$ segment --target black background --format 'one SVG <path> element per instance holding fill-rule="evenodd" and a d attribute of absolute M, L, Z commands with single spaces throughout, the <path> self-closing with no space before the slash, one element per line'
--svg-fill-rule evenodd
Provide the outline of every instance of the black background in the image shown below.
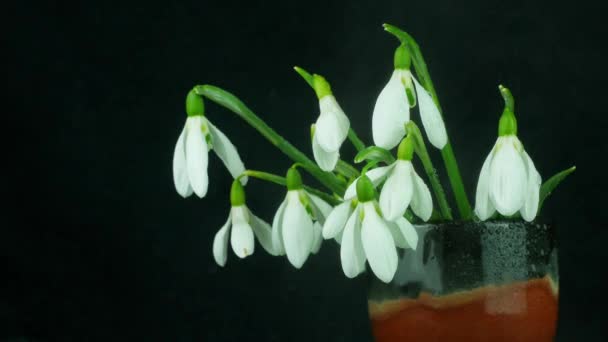
<path fill-rule="evenodd" d="M 356 130 L 367 142 L 371 142 L 370 119 L 375 98 L 390 76 L 395 40 L 381 30 L 382 22 L 395 23 L 418 38 L 444 109 L 450 135 L 471 197 L 481 165 L 496 137 L 496 122 L 503 106 L 496 87 L 500 82 L 510 87 L 515 95 L 520 137 L 544 179 L 564 168 L 577 164 L 578 169 L 547 202 L 542 219 L 557 223 L 560 235 L 560 341 L 604 341 L 608 338 L 605 287 L 608 234 L 606 227 L 605 193 L 606 115 L 605 8 L 598 2 L 471 1 L 303 2 L 121 2 L 68 4 L 19 2 L 4 10 L 5 84 L 9 89 L 4 114 L 6 223 L 1 227 L 0 250 L 3 260 L 0 305 L 0 338 L 26 337 L 39 341 L 239 341 L 250 337 L 262 341 L 370 341 L 364 279 L 348 280 L 342 274 L 336 244 L 328 243 L 297 272 L 282 258 L 270 257 L 259 248 L 253 256 L 240 261 L 230 252 L 226 268 L 217 267 L 211 255 L 212 238 L 228 215 L 230 177 L 216 157 L 211 158 L 209 193 L 205 199 L 183 199 L 174 191 L 171 170 L 173 147 L 185 120 L 184 98 L 194 84 L 210 83 L 230 90 L 303 151 L 310 154 L 308 128 L 319 112 L 314 94 L 292 69 L 295 64 L 325 75 Z M 291 163 L 243 122 L 225 110 L 207 102 L 207 116 L 233 140 L 248 167 L 282 174 Z M 250 208 L 270 221 L 285 189 L 253 180 L 247 188 Z"/>

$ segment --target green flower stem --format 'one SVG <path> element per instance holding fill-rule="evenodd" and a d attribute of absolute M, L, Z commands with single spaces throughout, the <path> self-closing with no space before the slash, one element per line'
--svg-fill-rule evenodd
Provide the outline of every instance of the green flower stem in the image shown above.
<path fill-rule="evenodd" d="M 441 151 L 441 153 L 459 211 L 461 219 L 466 220 L 473 219 L 472 210 L 462 180 L 456 158 L 452 149 L 449 139 L 447 143 Z M 394 26 L 389 24 L 383 24 L 385 30 L 397 37 L 402 43 L 406 43 L 410 50 L 413 63 L 417 74 L 421 83 L 427 91 L 429 91 L 441 114 L 443 114 L 437 95 L 423 56 L 417 43 L 409 34 Z"/>
<path fill-rule="evenodd" d="M 366 147 L 362 140 L 359 138 L 355 131 L 351 128 L 350 127 L 348 134 L 348 138 L 358 152 L 362 150 Z"/>
<path fill-rule="evenodd" d="M 412 121 L 405 125 L 408 136 L 413 136 L 415 143 L 415 151 L 422 163 L 431 185 L 439 206 L 442 218 L 445 220 L 453 220 L 450 208 L 446 198 L 444 190 L 440 182 L 437 172 L 433 165 L 425 145 L 421 132 L 417 125 Z"/>
<path fill-rule="evenodd" d="M 198 85 L 193 88 L 197 94 L 202 95 L 214 102 L 228 109 L 239 116 L 254 128 L 276 147 L 294 161 L 300 164 L 303 168 L 331 191 L 339 194 L 343 194 L 346 188 L 346 184 L 332 173 L 321 170 L 314 162 L 270 127 L 241 101 L 234 95 L 220 88 L 209 85 Z"/>
<path fill-rule="evenodd" d="M 279 185 L 286 186 L 287 182 L 285 177 L 279 176 L 274 174 L 261 171 L 253 170 L 245 170 L 239 177 L 247 176 L 263 180 L 274 183 Z M 317 189 L 304 185 L 303 188 L 308 192 L 321 198 L 332 205 L 336 205 L 340 203 L 339 199 L 336 198 L 329 194 Z"/>
<path fill-rule="evenodd" d="M 348 163 L 342 160 L 339 160 L 336 166 L 335 171 L 341 174 L 350 179 L 352 179 L 357 178 L 360 174 L 358 170 Z"/>

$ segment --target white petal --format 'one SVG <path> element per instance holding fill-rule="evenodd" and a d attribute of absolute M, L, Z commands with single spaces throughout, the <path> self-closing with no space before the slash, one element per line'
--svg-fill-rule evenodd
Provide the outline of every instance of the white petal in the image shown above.
<path fill-rule="evenodd" d="M 524 151 L 523 153 L 526 164 L 528 176 L 528 180 L 526 196 L 524 205 L 520 211 L 522 218 L 528 222 L 532 221 L 536 217 L 538 209 L 539 201 L 539 193 L 542 181 L 542 179 L 540 175 L 536 169 L 533 162 L 527 153 Z"/>
<path fill-rule="evenodd" d="M 215 235 L 213 243 L 213 255 L 216 262 L 219 266 L 225 266 L 227 259 L 227 255 L 228 241 L 231 222 L 231 215 L 229 215 L 226 222 Z"/>
<path fill-rule="evenodd" d="M 285 251 L 283 243 L 282 224 L 283 216 L 286 204 L 286 200 L 284 200 L 279 207 L 273 219 L 272 228 L 272 238 L 273 248 L 278 255 L 284 255 Z"/>
<path fill-rule="evenodd" d="M 313 241 L 311 251 L 314 254 L 318 253 L 320 249 L 322 242 L 323 238 L 322 237 L 322 226 L 318 223 L 320 222 L 314 222 L 313 227 Z"/>
<path fill-rule="evenodd" d="M 381 191 L 379 201 L 382 212 L 384 216 L 387 220 L 394 221 L 399 217 L 403 216 L 412 199 L 413 193 L 412 167 L 411 162 L 407 161 L 399 160 L 395 162 L 395 166 L 389 175 Z"/>
<path fill-rule="evenodd" d="M 393 278 L 397 268 L 398 259 L 394 241 L 387 225 L 383 219 L 377 213 L 372 202 L 364 203 L 364 215 L 361 233 L 363 247 L 368 261 L 372 270 L 377 277 L 385 283 L 389 283 Z"/>
<path fill-rule="evenodd" d="M 361 237 L 361 224 L 359 218 L 359 213 L 360 207 L 357 207 L 348 220 L 342 236 L 340 254 L 343 271 L 348 278 L 353 278 L 364 271 L 366 258 L 363 248 Z"/>
<path fill-rule="evenodd" d="M 252 229 L 249 223 L 249 213 L 247 208 L 244 206 L 232 207 L 232 219 L 231 244 L 234 252 L 239 258 L 244 258 L 254 253 L 254 237 Z"/>
<path fill-rule="evenodd" d="M 235 178 L 242 174 L 245 170 L 245 166 L 240 157 L 236 148 L 226 136 L 226 135 L 216 127 L 208 120 L 206 119 L 212 139 L 213 145 L 213 150 L 222 161 L 232 176 L 234 178 Z M 239 179 L 244 186 L 247 182 L 247 175 Z"/>
<path fill-rule="evenodd" d="M 490 166 L 490 175 L 489 190 L 490 198 L 498 212 L 505 216 L 509 216 L 514 214 L 521 209 L 524 203 L 526 193 L 527 179 L 525 164 L 520 153 L 516 148 L 516 137 L 502 137 L 503 141 L 497 142 L 496 150 Z"/>
<path fill-rule="evenodd" d="M 447 135 L 444 122 L 438 108 L 430 95 L 418 82 L 413 76 L 412 78 L 415 85 L 418 99 L 418 103 L 421 120 L 429 141 L 430 141 L 433 146 L 439 149 L 443 149 L 447 142 Z"/>
<path fill-rule="evenodd" d="M 414 190 L 412 198 L 410 205 L 413 212 L 424 221 L 428 221 L 432 214 L 433 206 L 431 194 L 428 187 L 424 182 L 424 181 L 415 171 L 412 166 L 412 170 L 413 186 Z"/>
<path fill-rule="evenodd" d="M 316 220 L 320 222 L 321 225 L 323 225 L 327 217 L 332 212 L 333 207 L 325 201 L 319 197 L 310 193 L 306 192 L 306 196 L 307 195 L 311 201 L 311 206 L 313 210 Z"/>
<path fill-rule="evenodd" d="M 257 239 L 262 246 L 269 254 L 274 255 L 278 255 L 274 248 L 273 244 L 272 235 L 272 229 L 270 225 L 266 222 L 249 211 L 250 217 L 250 221 L 251 227 Z"/>
<path fill-rule="evenodd" d="M 409 105 L 405 89 L 402 80 L 402 70 L 395 70 L 390 79 L 377 98 L 373 112 L 372 121 L 372 129 L 374 144 L 383 148 L 391 149 L 399 144 L 400 140 L 405 136 L 405 124 L 410 120 Z"/>
<path fill-rule="evenodd" d="M 495 212 L 495 208 L 490 200 L 489 191 L 490 167 L 493 155 L 493 149 L 484 162 L 481 170 L 477 186 L 475 204 L 475 213 L 481 221 L 486 220 L 492 216 Z"/>
<path fill-rule="evenodd" d="M 338 151 L 341 145 L 347 137 L 350 126 L 350 122 L 335 99 L 333 95 L 326 95 L 319 101 L 320 107 L 320 115 L 316 123 L 315 135 L 317 133 L 317 140 L 322 149 L 328 152 L 334 152 Z"/>
<path fill-rule="evenodd" d="M 395 164 L 390 164 L 392 165 L 380 167 L 367 171 L 366 175 L 370 180 L 376 188 L 384 179 L 387 174 L 391 171 Z M 343 197 L 345 200 L 352 199 L 357 197 L 356 190 L 356 186 L 358 178 L 350 184 L 345 193 Z"/>
<path fill-rule="evenodd" d="M 339 159 L 340 154 L 338 150 L 332 152 L 328 152 L 323 149 L 319 144 L 317 140 L 317 133 L 315 129 L 315 133 L 313 136 L 312 141 L 313 155 L 316 163 L 322 170 L 330 172 L 333 171 Z"/>
<path fill-rule="evenodd" d="M 186 161 L 185 140 L 185 136 L 186 128 L 184 127 L 177 141 L 174 152 L 173 163 L 173 174 L 174 182 L 176 190 L 181 196 L 185 198 L 191 195 L 193 191 L 189 183 Z"/>
<path fill-rule="evenodd" d="M 333 209 L 325 221 L 322 232 L 324 238 L 327 239 L 335 238 L 343 229 L 352 211 L 351 201 L 347 201 L 340 204 Z"/>
<path fill-rule="evenodd" d="M 202 198 L 206 195 L 208 187 L 208 175 L 207 171 L 208 163 L 208 147 L 204 136 L 201 130 L 203 117 L 199 116 L 195 116 L 187 118 L 186 137 L 186 158 L 188 175 L 191 186 L 198 197 Z"/>
<path fill-rule="evenodd" d="M 417 248 L 418 240 L 418 234 L 414 227 L 408 220 L 403 217 L 399 217 L 395 222 L 388 223 L 396 246 L 402 248 L 411 248 L 415 250 Z"/>
<path fill-rule="evenodd" d="M 313 223 L 304 206 L 300 201 L 299 196 L 299 190 L 288 191 L 287 198 L 287 203 L 284 212 L 282 223 L 282 227 L 283 241 L 286 253 L 289 260 L 293 266 L 299 269 L 307 259 L 311 250 L 313 239 Z"/>

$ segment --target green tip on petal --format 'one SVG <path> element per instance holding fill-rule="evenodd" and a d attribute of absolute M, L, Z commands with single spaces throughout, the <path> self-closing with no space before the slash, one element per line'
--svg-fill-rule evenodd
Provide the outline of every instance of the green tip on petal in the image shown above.
<path fill-rule="evenodd" d="M 411 62 L 411 58 L 409 50 L 406 45 L 405 43 L 401 43 L 399 47 L 395 50 L 394 57 L 394 68 L 397 69 L 402 69 L 409 70 L 410 68 Z"/>
<path fill-rule="evenodd" d="M 320 75 L 314 73 L 313 78 L 313 87 L 316 93 L 319 100 L 328 95 L 332 95 L 332 93 L 330 85 L 324 77 Z"/>
<path fill-rule="evenodd" d="M 310 128 L 310 132 L 311 142 L 314 138 L 314 136 L 316 129 L 316 124 L 312 124 Z"/>
<path fill-rule="evenodd" d="M 231 206 L 236 207 L 236 206 L 240 206 L 245 204 L 245 192 L 241 182 L 237 179 L 233 181 L 231 188 L 230 196 Z"/>
<path fill-rule="evenodd" d="M 510 90 L 502 85 L 499 85 L 499 90 L 504 100 L 505 104 L 505 108 L 509 109 L 512 112 L 514 112 L 514 98 Z"/>
<path fill-rule="evenodd" d="M 313 77 L 312 75 L 302 68 L 297 66 L 294 66 L 294 70 L 309 84 L 309 86 L 313 88 L 314 89 L 313 81 Z"/>
<path fill-rule="evenodd" d="M 298 170 L 294 167 L 292 167 L 287 171 L 286 178 L 286 184 L 287 188 L 289 191 L 294 190 L 298 190 L 303 188 L 302 180 L 301 175 Z"/>
<path fill-rule="evenodd" d="M 397 157 L 399 160 L 412 161 L 415 146 L 415 142 L 412 134 L 408 134 L 401 142 L 399 145 L 397 153 Z"/>
<path fill-rule="evenodd" d="M 501 136 L 513 135 L 517 135 L 517 121 L 513 112 L 506 107 L 503 112 L 499 121 L 498 135 Z"/>
<path fill-rule="evenodd" d="M 332 95 L 331 87 L 327 81 L 323 76 L 316 74 L 311 74 L 302 68 L 295 65 L 294 69 L 313 89 L 317 95 L 318 99 L 320 99 L 328 95 Z"/>
<path fill-rule="evenodd" d="M 373 184 L 369 178 L 364 174 L 359 177 L 357 181 L 356 189 L 357 195 L 358 200 L 363 203 L 371 201 L 375 199 L 375 192 Z"/>
<path fill-rule="evenodd" d="M 186 112 L 188 117 L 195 116 L 204 116 L 204 102 L 202 97 L 196 93 L 193 88 L 188 94 L 186 100 Z"/>

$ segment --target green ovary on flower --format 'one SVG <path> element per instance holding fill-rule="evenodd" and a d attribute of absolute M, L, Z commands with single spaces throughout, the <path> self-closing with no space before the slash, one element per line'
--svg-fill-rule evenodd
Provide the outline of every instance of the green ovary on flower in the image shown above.
<path fill-rule="evenodd" d="M 186 112 L 188 117 L 197 116 L 204 116 L 205 111 L 204 102 L 201 96 L 195 93 L 192 89 L 188 94 L 186 100 Z"/>

